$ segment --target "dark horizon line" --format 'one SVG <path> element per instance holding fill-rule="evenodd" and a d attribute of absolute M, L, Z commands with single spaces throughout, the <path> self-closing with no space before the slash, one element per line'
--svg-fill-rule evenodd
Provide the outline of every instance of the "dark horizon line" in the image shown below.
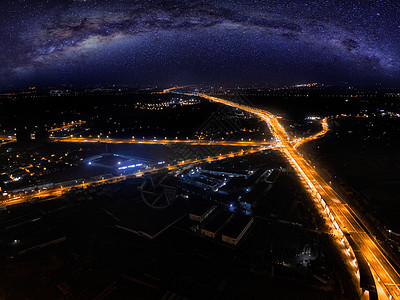
<path fill-rule="evenodd" d="M 272 89 L 297 88 L 302 88 L 295 85 L 315 83 L 314 82 L 305 82 L 281 85 L 260 82 L 256 83 L 236 84 L 238 83 L 225 83 L 205 84 L 207 83 L 193 84 L 178 83 L 170 84 L 129 84 L 107 83 L 102 83 L 82 85 L 72 84 L 44 85 L 46 84 L 34 85 L 25 85 L 20 87 L 16 87 L 0 88 L 0 93 L 15 93 L 27 91 L 37 91 L 44 92 L 54 90 L 62 90 L 81 91 L 89 89 L 95 90 L 96 89 L 124 89 L 124 91 L 131 91 L 145 89 L 160 89 L 160 90 L 171 87 L 184 85 L 200 87 L 217 88 L 221 87 L 225 89 L 249 89 L 253 88 Z M 340 83 L 331 83 L 315 82 L 318 84 L 317 88 L 340 88 L 363 89 L 400 89 L 400 85 L 384 84 L 380 83 L 370 84 L 354 84 L 342 82 Z"/>

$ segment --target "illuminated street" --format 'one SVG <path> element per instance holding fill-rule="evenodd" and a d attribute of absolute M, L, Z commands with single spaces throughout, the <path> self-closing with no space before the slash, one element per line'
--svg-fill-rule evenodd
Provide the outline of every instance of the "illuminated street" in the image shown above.
<path fill-rule="evenodd" d="M 177 170 L 178 171 L 190 166 L 203 163 L 222 160 L 246 155 L 270 148 L 272 147 L 262 147 L 260 148 L 254 148 L 208 157 L 201 159 L 196 159 L 182 160 L 176 164 L 158 168 L 154 168 L 149 170 L 139 172 L 129 175 L 119 176 L 108 178 L 104 178 L 94 181 L 80 182 L 66 187 L 60 186 L 56 186 L 56 187 L 23 194 L 12 195 L 8 195 L 0 197 L 0 207 L 5 207 L 31 201 L 41 201 L 42 199 L 46 201 L 59 197 L 74 188 L 86 188 L 90 186 L 97 186 L 103 184 L 109 184 L 119 182 L 134 177 L 140 177 L 146 174 L 157 172 L 164 170 L 173 171 Z"/>
<path fill-rule="evenodd" d="M 74 137 L 68 136 L 70 137 L 54 137 L 52 140 L 56 142 L 86 143 L 98 143 L 121 144 L 132 144 L 161 145 L 179 144 L 180 143 L 191 145 L 200 146 L 230 146 L 253 147 L 268 146 L 272 144 L 264 141 L 241 141 L 219 140 L 193 140 L 189 139 L 185 140 L 171 139 L 130 139 L 132 140 L 124 139 L 100 138 L 94 138 Z"/>
<path fill-rule="evenodd" d="M 72 135 L 63 137 L 51 137 L 51 141 L 58 142 L 83 143 L 98 143 L 121 144 L 136 144 L 159 145 L 166 145 L 183 143 L 184 144 L 199 146 L 226 146 L 249 147 L 253 147 L 252 149 L 235 152 L 228 154 L 216 156 L 198 160 L 196 159 L 183 161 L 175 165 L 166 167 L 169 170 L 173 170 L 183 166 L 208 162 L 250 154 L 268 148 L 276 148 L 277 142 L 253 141 L 247 141 L 201 140 L 155 139 L 151 140 L 141 139 L 116 139 L 100 137 L 94 138 L 76 137 Z M 85 188 L 89 186 L 112 183 L 124 180 L 130 177 L 139 177 L 143 175 L 142 171 L 133 175 L 108 178 L 94 181 L 79 183 L 75 185 L 66 187 L 60 187 L 42 190 L 24 195 L 9 195 L 0 199 L 2 206 L 8 206 L 34 200 L 46 199 L 46 201 L 59 197 L 72 188 Z M 323 126 L 323 130 L 309 137 L 294 141 L 296 147 L 304 143 L 322 136 L 329 130 L 327 124 L 326 119 L 324 119 Z M 78 125 L 78 121 L 50 130 L 55 132 L 70 128 L 74 126 Z M 16 141 L 15 137 L 8 137 L 4 136 L 2 139 L 4 144 Z M 144 173 L 159 171 L 161 169 L 153 169 Z M 81 120 L 79 125 L 84 124 Z"/>
<path fill-rule="evenodd" d="M 280 143 L 280 149 L 292 166 L 299 174 L 302 178 L 306 188 L 318 202 L 325 203 L 329 209 L 332 221 L 332 227 L 339 233 L 339 237 L 344 237 L 343 232 L 349 233 L 354 242 L 358 245 L 367 261 L 372 272 L 377 286 L 381 286 L 379 297 L 382 299 L 400 299 L 400 276 L 386 258 L 374 240 L 366 233 L 355 214 L 339 196 L 321 177 L 312 166 L 310 166 L 295 147 L 290 143 L 290 139 L 285 130 L 274 115 L 262 110 L 241 105 L 222 99 L 203 94 L 199 94 L 200 97 L 243 110 L 258 116 L 267 122 L 269 127 L 277 142 Z M 327 126 L 324 126 L 324 130 L 327 130 Z M 338 227 L 334 228 L 337 223 Z"/>
<path fill-rule="evenodd" d="M 183 143 L 184 144 L 199 146 L 225 146 L 248 147 L 253 147 L 252 149 L 244 150 L 227 154 L 197 160 L 197 159 L 183 161 L 175 165 L 166 167 L 169 170 L 174 170 L 180 167 L 195 164 L 199 164 L 204 162 L 208 162 L 250 154 L 268 148 L 276 148 L 277 142 L 255 141 L 240 141 L 218 140 L 198 140 L 158 139 L 149 140 L 143 139 L 116 139 L 104 137 L 91 138 L 87 137 L 76 137 L 72 135 L 62 137 L 50 137 L 51 141 L 55 142 L 78 143 L 98 143 L 121 144 L 135 144 L 158 145 L 167 145 Z M 112 183 L 124 180 L 130 177 L 139 177 L 143 175 L 143 171 L 133 175 L 108 178 L 102 179 L 97 181 L 81 182 L 75 185 L 66 187 L 60 187 L 42 190 L 33 193 L 12 195 L 3 196 L 0 200 L 2 206 L 14 205 L 28 201 L 40 201 L 41 199 L 50 200 L 59 197 L 72 188 L 85 188 L 89 186 Z M 325 118 L 323 121 L 323 130 L 309 137 L 293 141 L 296 147 L 304 143 L 323 136 L 329 129 Z M 56 132 L 71 128 L 75 126 L 85 124 L 84 120 L 77 122 L 73 122 L 51 129 L 51 132 Z M 1 145 L 7 143 L 16 142 L 15 136 L 3 136 Z M 153 169 L 144 173 L 159 171 L 161 169 Z M 170 88 L 169 91 L 178 88 Z"/>
<path fill-rule="evenodd" d="M 324 118 L 321 122 L 322 128 L 323 129 L 319 132 L 311 136 L 297 140 L 291 141 L 291 142 L 295 148 L 297 148 L 303 144 L 310 141 L 320 138 L 326 134 L 329 130 L 328 121 L 329 118 Z"/>
<path fill-rule="evenodd" d="M 54 132 L 61 131 L 71 128 L 72 128 L 76 126 L 79 126 L 86 123 L 85 121 L 80 121 L 74 122 L 75 121 L 65 124 L 61 125 L 63 126 L 52 128 L 48 131 L 50 132 Z"/>
<path fill-rule="evenodd" d="M 132 139 L 111 138 L 103 135 L 85 137 L 81 135 L 75 134 L 59 136 L 54 136 L 54 133 L 63 133 L 64 130 L 72 129 L 74 127 L 82 125 L 86 123 L 85 121 L 78 121 L 76 122 L 71 122 L 58 127 L 52 128 L 48 131 L 52 133 L 50 136 L 50 141 L 54 142 L 77 143 L 96 143 L 119 144 L 133 144 L 156 145 L 187 144 L 197 146 L 226 146 L 249 147 L 259 147 L 272 145 L 274 143 L 272 142 L 264 140 L 254 140 L 250 139 L 246 140 L 242 139 L 237 141 L 233 140 L 228 140 L 220 139 L 222 140 L 190 139 L 168 139 L 167 137 L 163 138 L 145 139 L 132 138 Z M 324 118 L 321 122 L 322 130 L 310 136 L 301 138 L 293 139 L 289 142 L 296 148 L 307 142 L 317 139 L 325 135 L 329 131 L 328 120 L 330 118 Z M 15 135 L 0 135 L 0 145 L 15 142 L 17 141 Z M 183 87 L 176 87 L 165 90 L 164 93 L 166 93 Z"/>
<path fill-rule="evenodd" d="M 376 300 L 400 300 L 400 75 L 399 0 L 339 1 L 292 0 L 146 1 L 77 0 L 71 1 L 19 1 L 1 1 L 0 10 L 0 255 L 0 299 L 152 299 L 177 300 L 181 299 Z"/>

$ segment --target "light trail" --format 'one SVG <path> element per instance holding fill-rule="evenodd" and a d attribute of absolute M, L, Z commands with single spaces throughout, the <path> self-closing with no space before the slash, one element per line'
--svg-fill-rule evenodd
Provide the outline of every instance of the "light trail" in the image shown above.
<path fill-rule="evenodd" d="M 69 186 L 58 186 L 44 190 L 41 190 L 24 194 L 17 194 L 0 197 L 0 207 L 5 207 L 31 201 L 46 201 L 54 199 L 61 196 L 67 192 L 74 188 L 86 188 L 92 186 L 97 186 L 103 184 L 108 184 L 123 181 L 129 178 L 135 178 L 143 176 L 143 175 L 166 170 L 170 171 L 179 170 L 183 167 L 203 163 L 222 160 L 251 154 L 263 150 L 272 148 L 274 146 L 264 147 L 253 148 L 214 156 L 210 156 L 205 158 L 184 160 L 180 161 L 175 164 L 138 172 L 133 174 L 100 179 L 93 181 L 85 181 Z"/>
<path fill-rule="evenodd" d="M 58 137 L 53 136 L 53 133 L 65 130 L 73 127 L 82 125 L 86 123 L 86 121 L 79 120 L 70 122 L 49 130 L 52 134 L 49 138 L 52 142 L 81 143 L 98 143 L 121 144 L 140 144 L 157 145 L 155 144 L 165 145 L 182 143 L 183 144 L 203 146 L 227 146 L 250 147 L 259 147 L 268 146 L 272 144 L 271 142 L 256 140 L 251 140 L 247 141 L 242 140 L 238 141 L 228 140 L 222 140 L 188 139 L 184 140 L 172 139 L 157 139 L 159 138 L 151 139 L 126 139 L 110 138 L 99 135 L 96 137 L 78 137 L 74 134 Z M 309 141 L 317 139 L 326 134 L 329 130 L 327 119 L 326 118 L 321 121 L 322 130 L 314 135 L 293 140 L 291 142 L 296 148 Z M 16 136 L 0 135 L 0 146 L 9 143 L 17 141 Z M 161 93 L 169 93 L 175 90 L 193 86 L 192 84 L 187 86 L 179 86 L 166 89 Z M 186 95 L 194 96 L 191 94 L 186 94 Z"/>
<path fill-rule="evenodd" d="M 158 145 L 185 144 L 199 146 L 223 146 L 246 147 L 257 147 L 268 146 L 275 143 L 274 142 L 255 140 L 241 140 L 237 141 L 233 140 L 216 140 L 194 139 L 188 139 L 184 140 L 178 139 L 129 139 L 107 138 L 102 136 L 98 137 L 77 137 L 73 134 L 68 136 L 58 137 L 50 136 L 50 141 L 54 142 L 73 143 L 97 143 L 120 144 L 137 144 Z M 320 138 L 330 130 L 325 119 L 322 123 L 323 129 L 319 132 L 311 136 L 297 139 L 291 141 L 296 148 L 305 143 Z M 0 145 L 18 141 L 15 137 L 0 136 Z"/>
<path fill-rule="evenodd" d="M 15 142 L 16 140 L 16 138 L 12 138 L 4 137 L 0 136 L 0 146 L 10 143 Z"/>
<path fill-rule="evenodd" d="M 276 141 L 280 144 L 280 150 L 288 160 L 291 165 L 301 178 L 306 189 L 311 195 L 316 203 L 318 203 L 317 208 L 323 207 L 325 215 L 331 220 L 330 224 L 335 236 L 337 236 L 345 247 L 344 252 L 350 256 L 354 255 L 343 232 L 347 232 L 358 247 L 368 263 L 376 284 L 380 299 L 400 299 L 400 276 L 384 255 L 376 241 L 371 238 L 360 223 L 360 219 L 348 206 L 332 188 L 331 186 L 326 183 L 313 167 L 311 167 L 292 143 L 290 138 L 283 127 L 279 122 L 276 116 L 266 111 L 239 104 L 226 100 L 202 94 L 198 94 L 200 97 L 254 114 L 264 120 L 267 124 Z M 355 276 L 359 279 L 359 271 L 357 266 L 354 267 Z M 349 257 L 349 266 L 354 258 Z M 323 131 L 327 129 L 324 125 Z"/>
<path fill-rule="evenodd" d="M 193 87 L 193 85 L 190 85 L 186 86 L 178 86 L 166 89 L 163 90 L 163 93 L 169 93 L 174 90 L 178 89 L 182 89 L 188 87 Z"/>
<path fill-rule="evenodd" d="M 122 144 L 143 144 L 154 145 L 158 144 L 163 145 L 177 144 L 179 143 L 202 146 L 224 146 L 247 147 L 258 147 L 259 149 L 274 148 L 278 144 L 264 141 L 248 141 L 200 140 L 159 139 L 154 139 L 150 140 L 140 139 L 125 139 L 105 138 L 99 137 L 95 138 L 91 137 L 75 137 L 73 134 L 68 136 L 60 137 L 50 137 L 50 140 L 57 142 L 84 143 L 99 143 Z M 54 198 L 58 197 L 74 187 L 85 187 L 92 185 L 115 182 L 126 179 L 125 177 L 117 177 L 109 178 L 93 182 L 82 183 L 71 187 L 62 187 L 55 189 L 44 190 L 33 193 L 29 193 L 22 196 L 19 194 L 9 195 L 6 197 L 0 197 L 0 206 L 17 204 L 28 201 L 34 198 Z M 86 121 L 79 121 L 75 122 L 71 122 L 59 127 L 51 129 L 50 131 L 54 132 L 70 128 L 75 126 L 84 124 Z M 221 158 L 225 158 L 224 156 L 217 156 L 201 160 L 189 160 L 184 163 L 184 165 L 194 163 L 201 163 L 205 161 L 213 161 Z M 0 136 L 1 141 L 0 146 L 7 143 L 16 142 L 16 136 Z M 297 144 L 303 143 L 323 135 L 326 132 L 319 132 L 313 136 L 296 141 Z M 247 151 L 234 152 L 237 154 L 229 154 L 226 158 L 231 157 L 234 157 L 240 154 L 243 155 L 253 152 L 246 152 L 251 150 L 245 150 Z M 170 88 L 167 92 L 174 90 L 175 88 Z"/>
<path fill-rule="evenodd" d="M 349 256 L 349 262 L 354 268 L 357 277 L 359 278 L 358 268 L 354 262 L 354 255 L 343 232 L 348 233 L 359 248 L 366 260 L 374 277 L 380 299 L 400 299 L 400 276 L 393 267 L 382 252 L 377 242 L 373 240 L 363 228 L 360 219 L 340 197 L 302 157 L 296 148 L 308 141 L 321 137 L 329 130 L 326 118 L 322 123 L 323 127 L 322 131 L 312 136 L 295 141 L 291 140 L 285 130 L 274 115 L 263 110 L 237 104 L 233 102 L 199 93 L 200 97 L 229 106 L 237 108 L 256 115 L 265 121 L 279 146 L 279 150 L 283 153 L 293 167 L 301 177 L 301 181 L 307 190 L 312 196 L 320 212 L 329 218 L 331 227 L 335 235 L 343 246 L 343 252 Z M 265 149 L 275 147 L 271 144 L 256 142 L 211 141 L 214 145 L 255 146 L 264 145 L 260 148 L 241 151 L 207 158 L 186 160 L 170 166 L 152 169 L 130 175 L 120 176 L 88 182 L 83 182 L 72 186 L 55 188 L 19 195 L 4 196 L 0 198 L 0 206 L 12 205 L 36 199 L 50 200 L 59 197 L 74 188 L 84 188 L 97 185 L 117 182 L 134 177 L 139 177 L 145 174 L 166 169 L 170 171 L 176 170 L 185 166 L 250 154 Z M 187 143 L 195 145 L 209 145 L 210 141 L 186 140 L 136 140 L 130 142 L 150 144 Z M 69 138 L 52 138 L 57 141 L 94 142 L 99 142 L 99 139 L 94 139 L 67 137 Z M 115 143 L 126 143 L 126 140 L 110 139 L 105 139 L 104 142 Z M 50 130 L 52 132 L 71 127 L 78 124 L 68 125 Z M 3 139 L 5 144 L 16 140 L 14 137 Z M 181 87 L 163 90 L 167 93 Z"/>
<path fill-rule="evenodd" d="M 321 121 L 322 130 L 319 132 L 311 136 L 302 138 L 298 140 L 294 141 L 292 141 L 294 148 L 297 148 L 305 143 L 313 140 L 318 139 L 325 135 L 329 130 L 328 120 L 328 116 Z"/>
<path fill-rule="evenodd" d="M 120 139 L 110 138 L 96 137 L 98 138 L 90 137 L 80 137 L 69 136 L 65 137 L 54 137 L 50 140 L 57 142 L 82 143 L 98 143 L 121 144 L 137 144 L 160 145 L 164 145 L 177 144 L 181 143 L 185 144 L 201 146 L 228 146 L 251 147 L 257 147 L 268 146 L 274 143 L 269 142 L 253 140 L 255 141 L 242 141 L 220 140 L 205 140 L 199 139 L 195 140 L 191 139 L 182 140 L 174 139 Z"/>
<path fill-rule="evenodd" d="M 55 132 L 63 130 L 77 126 L 79 126 L 87 122 L 85 121 L 72 121 L 72 122 L 65 124 L 62 125 L 64 126 L 53 128 L 50 129 L 49 132 Z"/>

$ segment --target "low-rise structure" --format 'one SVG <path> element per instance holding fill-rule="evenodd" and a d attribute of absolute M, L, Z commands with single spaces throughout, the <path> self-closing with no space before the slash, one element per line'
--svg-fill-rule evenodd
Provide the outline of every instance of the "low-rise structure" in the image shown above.
<path fill-rule="evenodd" d="M 189 215 L 190 220 L 192 220 L 201 223 L 215 210 L 217 206 L 207 202 L 205 202 L 203 203 L 198 205 L 198 206 L 193 208 Z"/>
<path fill-rule="evenodd" d="M 244 235 L 249 229 L 254 220 L 254 218 L 250 216 L 236 214 L 230 221 L 223 229 L 221 233 L 222 237 L 222 241 L 226 242 L 230 244 L 237 245 L 238 243 Z"/>
<path fill-rule="evenodd" d="M 215 238 L 218 233 L 230 219 L 232 216 L 232 214 L 226 211 L 220 211 L 211 219 L 209 223 L 208 223 L 201 229 L 201 233 L 208 237 Z"/>

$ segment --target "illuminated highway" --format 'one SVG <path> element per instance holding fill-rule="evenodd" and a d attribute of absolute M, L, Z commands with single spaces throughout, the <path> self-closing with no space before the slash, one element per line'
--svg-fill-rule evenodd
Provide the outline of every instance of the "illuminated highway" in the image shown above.
<path fill-rule="evenodd" d="M 107 138 L 103 136 L 99 137 L 77 137 L 73 134 L 68 136 L 58 137 L 50 137 L 50 141 L 56 142 L 75 143 L 96 143 L 119 144 L 135 144 L 158 145 L 185 144 L 199 146 L 224 146 L 247 147 L 257 147 L 268 146 L 275 143 L 272 142 L 256 140 L 242 140 L 238 141 L 230 140 L 222 140 L 188 139 L 184 140 L 176 139 L 127 139 Z M 311 136 L 292 140 L 291 142 L 296 148 L 309 141 L 322 137 L 329 129 L 327 123 L 324 118 L 323 129 L 319 132 Z M 7 143 L 16 142 L 16 138 L 12 137 L 0 136 L 0 146 Z"/>
<path fill-rule="evenodd" d="M 169 93 L 177 89 L 182 89 L 187 87 L 191 87 L 194 85 L 190 85 L 188 86 L 178 86 L 166 89 L 163 90 L 163 93 Z"/>
<path fill-rule="evenodd" d="M 322 128 L 323 129 L 319 132 L 311 136 L 305 138 L 301 138 L 297 140 L 293 141 L 291 141 L 294 147 L 297 148 L 303 144 L 312 140 L 318 139 L 319 138 L 325 135 L 329 130 L 328 122 L 328 118 L 324 118 L 321 122 Z"/>
<path fill-rule="evenodd" d="M 311 193 L 318 209 L 328 221 L 333 233 L 342 249 L 344 256 L 348 256 L 348 264 L 353 269 L 355 278 L 359 278 L 358 267 L 351 249 L 344 233 L 348 233 L 366 259 L 374 277 L 380 299 L 400 299 L 400 276 L 386 258 L 376 241 L 368 235 L 363 228 L 360 219 L 332 188 L 329 184 L 325 182 L 312 166 L 311 167 L 296 148 L 307 142 L 319 138 L 328 132 L 328 118 L 322 120 L 322 130 L 312 136 L 296 139 L 291 139 L 276 116 L 266 111 L 238 104 L 222 99 L 202 94 L 197 95 L 201 97 L 222 104 L 240 109 L 257 116 L 266 122 L 276 142 L 248 141 L 225 141 L 162 139 L 145 140 L 131 139 L 90 138 L 70 136 L 60 137 L 51 137 L 51 140 L 58 142 L 91 143 L 122 143 L 145 144 L 160 144 L 164 145 L 180 143 L 203 146 L 207 145 L 255 147 L 251 149 L 227 154 L 200 159 L 185 160 L 173 165 L 141 171 L 133 174 L 100 179 L 95 181 L 78 182 L 74 185 L 66 186 L 59 186 L 28 193 L 7 195 L 0 198 L 0 206 L 6 206 L 31 201 L 46 201 L 59 197 L 74 188 L 84 188 L 97 185 L 118 182 L 133 177 L 139 177 L 145 174 L 166 169 L 170 171 L 178 170 L 191 165 L 245 155 L 269 148 L 275 148 L 281 151 L 298 174 L 307 191 Z M 1 144 L 13 142 L 17 139 L 13 135 L 1 138 Z M 72 127 L 81 124 L 72 123 L 50 130 L 54 132 Z M 164 90 L 169 93 L 175 88 Z"/>
<path fill-rule="evenodd" d="M 79 126 L 87 122 L 83 121 L 72 121 L 72 122 L 65 124 L 62 125 L 64 126 L 53 128 L 52 127 L 49 131 L 51 132 L 55 132 L 68 129 L 69 128 L 76 127 L 74 126 Z"/>
<path fill-rule="evenodd" d="M 71 135 L 55 137 L 56 136 L 50 136 L 50 141 L 56 142 L 75 143 L 97 143 L 120 144 L 129 144 L 166 145 L 183 143 L 184 144 L 199 146 L 224 146 L 247 147 L 259 147 L 272 145 L 274 142 L 269 142 L 264 139 L 263 141 L 259 140 L 243 140 L 238 141 L 230 140 L 216 140 L 194 139 L 187 139 L 183 140 L 179 139 L 134 139 L 136 138 L 128 139 L 111 138 L 100 135 L 96 137 L 83 137 L 81 136 L 77 137 L 75 133 Z M 329 130 L 328 124 L 327 122 L 328 118 L 326 118 L 321 121 L 322 130 L 312 136 L 294 139 L 290 141 L 294 146 L 296 148 L 307 142 L 317 139 L 325 135 Z M 52 133 L 86 123 L 84 121 L 77 122 L 72 122 L 60 127 L 54 128 L 50 130 Z M 0 135 L 0 146 L 9 143 L 17 141 L 16 137 L 12 135 L 9 136 L 5 135 Z"/>
<path fill-rule="evenodd" d="M 267 122 L 269 128 L 275 139 L 280 145 L 280 150 L 288 160 L 296 172 L 301 176 L 302 182 L 310 193 L 317 204 L 317 208 L 321 211 L 321 206 L 326 216 L 330 219 L 330 225 L 334 234 L 344 246 L 343 251 L 348 257 L 348 264 L 353 267 L 356 277 L 359 278 L 359 271 L 346 237 L 342 232 L 347 232 L 363 254 L 367 262 L 374 277 L 378 293 L 379 299 L 400 299 L 400 276 L 381 251 L 379 245 L 365 231 L 360 223 L 360 219 L 332 188 L 331 186 L 326 183 L 313 167 L 309 165 L 296 148 L 299 144 L 294 145 L 290 142 L 290 138 L 283 127 L 279 122 L 276 116 L 266 111 L 242 105 L 226 100 L 202 94 L 197 95 L 212 101 L 240 109 L 256 115 Z M 327 130 L 327 123 L 325 123 L 323 130 Z"/>
<path fill-rule="evenodd" d="M 77 182 L 75 184 L 67 186 L 57 186 L 47 189 L 27 193 L 13 194 L 0 197 L 0 207 L 2 207 L 33 201 L 48 201 L 57 198 L 74 188 L 86 188 L 90 186 L 120 182 L 129 178 L 138 177 L 151 173 L 161 171 L 159 170 L 177 171 L 189 166 L 197 164 L 221 160 L 255 153 L 273 146 L 268 147 L 261 147 L 237 151 L 225 154 L 221 154 L 216 156 L 212 156 L 200 159 L 195 159 L 183 160 L 175 164 L 141 171 L 133 174 L 99 179 L 100 180 Z"/>
<path fill-rule="evenodd" d="M 153 145 L 157 144 L 161 145 L 165 145 L 182 143 L 191 145 L 206 146 L 229 146 L 252 147 L 256 147 L 267 146 L 272 143 L 264 141 L 240 141 L 218 140 L 203 140 L 199 139 L 195 140 L 161 139 L 123 139 L 105 138 L 101 137 L 93 138 L 68 136 L 66 137 L 53 137 L 51 141 L 60 142 L 83 143 L 98 143 L 121 144 L 146 144 Z"/>
<path fill-rule="evenodd" d="M 5 144 L 12 143 L 10 142 L 15 142 L 16 140 L 16 138 L 12 137 L 6 137 L 0 136 L 0 146 L 1 146 Z"/>
<path fill-rule="evenodd" d="M 277 144 L 273 142 L 259 141 L 245 141 L 203 140 L 153 139 L 154 140 L 131 139 L 117 139 L 98 137 L 94 138 L 78 137 L 72 135 L 63 137 L 50 137 L 51 140 L 57 142 L 84 143 L 91 143 L 130 144 L 167 145 L 181 143 L 200 146 L 225 146 L 248 147 L 257 147 L 257 151 L 268 148 L 274 148 Z M 19 194 L 10 194 L 5 197 L 0 197 L 0 206 L 6 206 L 21 203 L 27 201 L 44 199 L 48 200 L 56 198 L 60 196 L 74 187 L 79 188 L 83 188 L 92 185 L 96 185 L 117 182 L 125 179 L 130 176 L 118 176 L 104 179 L 92 182 L 86 182 L 67 187 L 60 187 L 49 189 L 40 190 L 33 193 L 28 193 L 23 195 Z M 191 164 L 195 164 L 248 154 L 255 152 L 251 148 L 250 150 L 240 151 L 225 155 L 212 157 L 200 160 L 190 160 L 182 162 L 175 166 L 169 166 L 168 169 L 172 170 L 179 166 Z M 320 132 L 312 136 L 307 138 L 295 140 L 298 146 L 303 141 L 305 142 L 321 136 L 325 133 Z M 15 136 L 4 136 L 0 138 L 3 142 L 0 145 L 12 142 L 16 142 Z M 68 128 L 77 125 L 78 121 L 56 128 L 52 129 L 53 132 Z M 136 176 L 140 177 L 144 173 L 137 173 L 131 176 Z M 155 169 L 147 172 L 154 172 L 160 169 Z"/>
<path fill-rule="evenodd" d="M 201 146 L 224 146 L 247 147 L 257 148 L 257 151 L 268 148 L 276 148 L 277 142 L 270 142 L 255 140 L 244 141 L 212 140 L 199 140 L 155 139 L 150 140 L 142 139 L 117 139 L 100 136 L 94 137 L 77 137 L 73 135 L 68 136 L 58 137 L 51 136 L 50 140 L 56 142 L 85 143 L 99 143 L 122 144 L 129 144 L 168 145 L 181 143 L 185 144 Z M 91 185 L 96 185 L 121 181 L 132 176 L 142 176 L 144 173 L 135 173 L 137 174 L 126 176 L 121 176 L 103 179 L 96 181 L 89 181 L 66 187 L 59 187 L 48 189 L 43 189 L 38 191 L 25 194 L 9 194 L 0 198 L 0 206 L 4 206 L 16 204 L 28 201 L 44 199 L 48 200 L 56 198 L 73 188 L 84 188 Z M 199 160 L 188 160 L 173 166 L 168 166 L 167 169 L 172 170 L 178 167 L 185 165 L 202 163 L 206 161 L 211 161 L 253 153 L 255 149 L 249 149 L 244 151 L 235 152 L 231 154 L 222 155 Z M 292 141 L 296 146 L 319 137 L 326 133 L 327 129 L 327 123 L 325 123 L 322 131 L 312 136 Z M 59 127 L 53 128 L 49 131 L 54 132 L 65 130 L 85 123 L 85 121 L 79 121 L 77 122 L 71 122 Z M 7 143 L 16 142 L 16 137 L 12 135 L 8 136 L 0 136 L 0 146 Z M 160 169 L 155 169 L 147 172 L 152 172 L 157 171 Z"/>

